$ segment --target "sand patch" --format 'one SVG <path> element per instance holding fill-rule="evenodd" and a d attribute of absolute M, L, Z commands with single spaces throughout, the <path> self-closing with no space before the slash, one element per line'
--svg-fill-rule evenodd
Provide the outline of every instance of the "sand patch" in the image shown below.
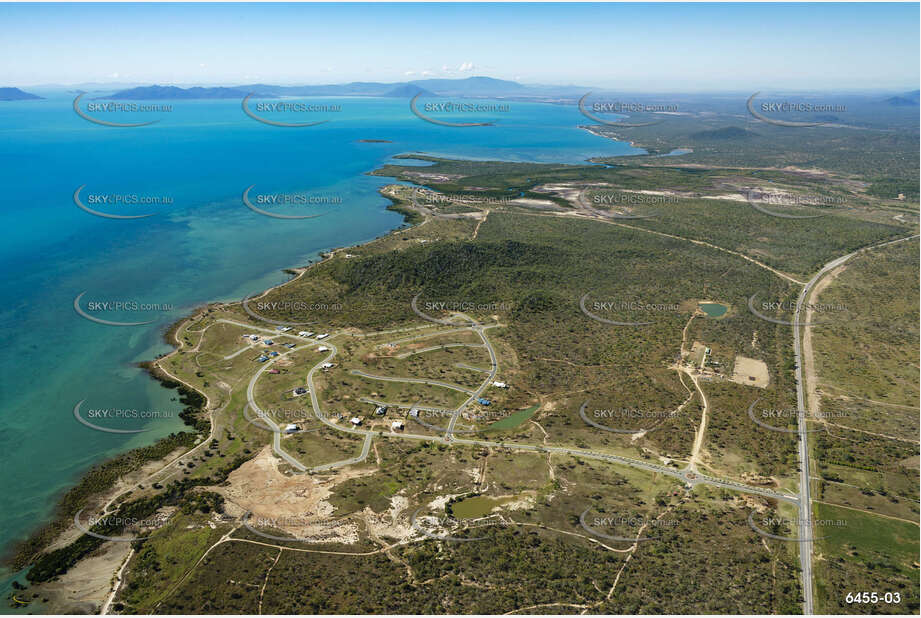
<path fill-rule="evenodd" d="M 480 474 L 480 467 L 475 468 L 469 468 L 462 471 L 470 477 L 474 483 L 481 483 Z"/>
<path fill-rule="evenodd" d="M 499 512 L 504 509 L 509 510 L 521 510 L 533 508 L 536 503 L 536 492 L 532 491 L 526 491 L 521 494 L 521 497 L 513 501 L 507 502 L 492 509 L 493 512 Z"/>
<path fill-rule="evenodd" d="M 741 384 L 762 388 L 766 388 L 770 383 L 768 368 L 764 361 L 736 355 L 732 374 L 731 381 Z"/>
<path fill-rule="evenodd" d="M 444 510 L 447 504 L 450 500 L 464 494 L 449 494 L 436 498 L 427 504 L 428 507 L 433 510 Z"/>
<path fill-rule="evenodd" d="M 530 208 L 534 208 L 546 210 L 565 210 L 554 202 L 547 200 L 542 200 L 530 198 L 519 198 L 507 202 L 511 205 L 515 205 Z"/>
<path fill-rule="evenodd" d="M 373 470 L 342 469 L 330 476 L 322 478 L 305 475 L 284 475 L 278 469 L 278 461 L 273 455 L 271 447 L 266 445 L 255 458 L 245 463 L 228 477 L 228 485 L 213 488 L 227 499 L 227 513 L 238 517 L 247 512 L 253 513 L 249 521 L 254 523 L 265 522 L 272 528 L 282 531 L 300 539 L 316 542 L 356 543 L 359 539 L 358 526 L 348 520 L 336 521 L 334 516 L 335 508 L 327 501 L 336 486 L 350 479 L 371 474 Z M 262 526 L 252 525 L 258 529 Z"/>
<path fill-rule="evenodd" d="M 420 534 L 411 526 L 408 515 L 403 517 L 404 512 L 409 508 L 410 502 L 405 496 L 397 494 L 392 497 L 390 507 L 386 512 L 379 514 L 374 513 L 370 508 L 365 508 L 366 522 L 370 535 L 377 538 L 385 537 L 399 541 L 406 541 Z"/>
<path fill-rule="evenodd" d="M 49 613 L 74 614 L 98 614 L 103 604 L 111 591 L 111 583 L 113 576 L 119 569 L 131 550 L 131 543 L 112 542 L 103 544 L 100 548 L 71 568 L 65 574 L 54 580 L 31 590 L 47 597 L 50 601 L 46 609 Z"/>
<path fill-rule="evenodd" d="M 406 171 L 405 173 L 407 176 L 441 182 L 447 182 L 464 178 L 464 176 L 460 174 L 444 174 L 425 172 Z"/>
<path fill-rule="evenodd" d="M 720 195 L 704 195 L 700 196 L 700 199 L 716 200 L 720 200 L 738 202 L 745 202 L 749 201 L 747 195 L 737 194 L 722 194 Z"/>

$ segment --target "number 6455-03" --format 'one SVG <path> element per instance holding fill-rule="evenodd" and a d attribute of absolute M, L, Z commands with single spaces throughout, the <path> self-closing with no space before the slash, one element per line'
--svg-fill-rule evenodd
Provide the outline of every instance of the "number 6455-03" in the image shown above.
<path fill-rule="evenodd" d="M 849 604 L 876 604 L 882 602 L 886 604 L 896 604 L 901 602 L 901 594 L 898 592 L 886 592 L 881 594 L 876 592 L 849 592 L 846 596 L 845 601 Z"/>

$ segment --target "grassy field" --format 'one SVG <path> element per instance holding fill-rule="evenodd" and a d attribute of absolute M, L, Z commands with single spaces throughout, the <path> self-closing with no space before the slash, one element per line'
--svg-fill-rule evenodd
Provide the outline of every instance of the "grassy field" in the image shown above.
<path fill-rule="evenodd" d="M 822 542 L 822 550 L 829 554 L 819 568 L 822 602 L 827 611 L 849 613 L 918 613 L 917 539 L 919 518 L 918 451 L 918 255 L 918 241 L 909 241 L 858 256 L 831 280 L 818 299 L 823 303 L 846 304 L 858 318 L 832 328 L 813 328 L 820 416 L 810 425 L 815 428 L 814 452 L 821 481 L 817 486 L 820 512 L 848 516 L 848 529 L 834 532 L 836 544 Z M 846 604 L 845 593 L 866 591 L 901 591 L 902 603 L 872 605 Z"/>
<path fill-rule="evenodd" d="M 845 407 L 852 402 L 878 403 L 873 409 L 882 424 L 889 418 L 895 419 L 898 424 L 907 423 L 904 427 L 906 435 L 917 437 L 919 396 L 917 377 L 919 292 L 919 243 L 915 240 L 886 247 L 855 258 L 840 275 L 833 279 L 819 297 L 821 303 L 846 305 L 855 319 L 839 324 L 834 328 L 816 328 L 814 335 L 817 371 L 821 388 L 828 384 L 827 400 L 843 399 Z M 863 415 L 860 428 L 880 432 L 879 425 Z M 859 420 L 841 416 L 840 423 L 846 425 Z"/>
<path fill-rule="evenodd" d="M 134 560 L 131 576 L 119 593 L 114 610 L 125 613 L 147 613 L 170 591 L 175 582 L 186 573 L 213 543 L 230 530 L 229 525 L 209 526 L 207 519 L 201 516 L 189 516 L 180 514 L 170 520 L 168 524 L 145 543 Z"/>
<path fill-rule="evenodd" d="M 259 613 L 259 601 L 262 585 L 279 551 L 271 548 L 240 542 L 232 542 L 220 545 L 207 556 L 200 567 L 195 569 L 176 591 L 155 608 L 154 613 L 162 614 L 199 613 L 231 613 L 254 614 Z"/>
<path fill-rule="evenodd" d="M 503 418 L 487 426 L 487 430 L 502 430 L 515 428 L 530 419 L 537 411 L 540 406 L 532 406 L 528 408 L 514 412 Z"/>
<path fill-rule="evenodd" d="M 827 526 L 823 531 L 825 537 L 817 543 L 816 553 L 819 558 L 815 566 L 817 577 L 817 611 L 828 613 L 863 614 L 917 614 L 919 609 L 918 558 L 919 548 L 917 523 L 894 520 L 859 511 L 817 503 L 815 510 L 816 520 L 843 521 L 844 526 Z M 848 604 L 845 599 L 848 592 L 900 593 L 900 603 Z"/>

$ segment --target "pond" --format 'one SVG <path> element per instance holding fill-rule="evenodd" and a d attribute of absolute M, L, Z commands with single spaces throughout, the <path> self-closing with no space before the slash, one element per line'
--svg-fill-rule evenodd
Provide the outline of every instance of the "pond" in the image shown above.
<path fill-rule="evenodd" d="M 493 508 L 497 507 L 514 500 L 514 497 L 497 498 L 485 496 L 475 496 L 460 501 L 451 505 L 451 509 L 453 516 L 459 519 L 465 519 L 485 516 L 491 512 Z"/>
<path fill-rule="evenodd" d="M 699 303 L 699 308 L 706 313 L 708 317 L 715 318 L 722 317 L 728 310 L 728 306 L 717 303 Z"/>

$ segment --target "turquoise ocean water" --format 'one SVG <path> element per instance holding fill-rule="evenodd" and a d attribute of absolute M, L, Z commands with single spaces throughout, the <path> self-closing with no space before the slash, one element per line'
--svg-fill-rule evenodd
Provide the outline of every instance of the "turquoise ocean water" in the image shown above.
<path fill-rule="evenodd" d="M 574 107 L 511 102 L 508 113 L 494 114 L 495 127 L 447 128 L 427 123 L 411 114 L 406 100 L 357 98 L 311 99 L 311 103 L 341 105 L 341 112 L 312 115 L 331 122 L 308 128 L 281 128 L 264 125 L 243 115 L 239 101 L 173 101 L 171 112 L 107 115 L 101 117 L 122 122 L 159 118 L 158 124 L 137 128 L 102 127 L 78 117 L 71 108 L 73 94 L 60 93 L 42 101 L 0 102 L 0 224 L 3 230 L 0 258 L 4 279 L 0 312 L 0 413 L 4 430 L 0 435 L 4 473 L 0 478 L 5 503 L 0 512 L 0 545 L 5 550 L 48 518 L 57 498 L 96 462 L 181 429 L 175 392 L 162 388 L 133 364 L 170 350 L 161 337 L 168 326 L 202 302 L 237 299 L 286 280 L 282 268 L 307 264 L 325 249 L 367 241 L 401 225 L 402 217 L 384 209 L 389 203 L 376 192 L 391 179 L 364 175 L 398 153 L 418 152 L 463 158 L 579 163 L 591 156 L 633 154 L 643 152 L 577 128 L 586 121 Z M 250 212 L 240 200 L 244 188 L 255 184 L 252 195 L 289 192 L 339 198 L 340 204 L 286 210 L 297 215 L 312 208 L 327 215 L 309 220 L 278 220 Z M 148 428 L 143 434 L 121 435 L 98 432 L 77 423 L 72 414 L 75 403 L 85 399 L 84 409 L 113 408 L 155 412 L 162 417 L 147 421 L 101 420 L 97 424 L 120 428 Z M 77 209 L 71 196 L 81 184 L 84 204 L 99 195 L 169 197 L 169 204 L 119 206 L 89 205 L 100 211 L 123 214 L 157 212 L 157 216 L 134 220 L 106 220 Z M 118 321 L 155 321 L 145 326 L 115 327 L 90 322 L 73 311 L 74 297 L 85 291 L 82 307 L 92 301 L 133 301 L 171 307 L 167 310 L 99 312 L 100 317 Z M 388 143 L 360 143 L 362 139 L 392 140 Z"/>

